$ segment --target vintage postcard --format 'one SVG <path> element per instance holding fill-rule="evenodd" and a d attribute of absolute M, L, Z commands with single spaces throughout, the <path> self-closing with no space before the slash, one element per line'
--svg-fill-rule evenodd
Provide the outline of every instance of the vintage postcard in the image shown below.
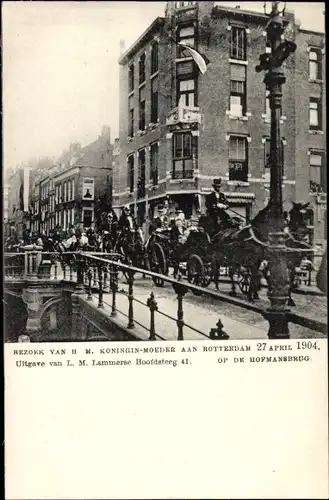
<path fill-rule="evenodd" d="M 327 267 L 326 59 L 324 2 L 140 2 L 106 1 L 2 2 L 3 47 L 4 145 L 3 164 L 4 292 L 6 500 L 228 498 L 328 498 Z"/>

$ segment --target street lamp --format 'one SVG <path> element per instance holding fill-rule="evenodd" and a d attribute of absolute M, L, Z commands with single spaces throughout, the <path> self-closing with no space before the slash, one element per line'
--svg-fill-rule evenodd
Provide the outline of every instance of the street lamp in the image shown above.
<path fill-rule="evenodd" d="M 288 317 L 286 304 L 288 299 L 289 276 L 287 266 L 283 211 L 282 189 L 283 173 L 280 124 L 282 101 L 282 86 L 286 80 L 281 67 L 287 56 L 296 50 L 296 45 L 292 42 L 282 41 L 282 35 L 284 31 L 283 18 L 285 7 L 282 2 L 271 2 L 271 11 L 266 28 L 267 37 L 271 47 L 271 52 L 260 55 L 260 64 L 255 68 L 257 72 L 266 71 L 264 82 L 269 93 L 271 117 L 270 152 L 270 170 L 271 174 L 270 181 L 269 220 L 270 225 L 269 238 L 269 261 L 271 280 L 271 290 L 267 293 L 272 306 L 264 314 L 269 323 L 268 337 L 272 339 L 289 339 Z"/>

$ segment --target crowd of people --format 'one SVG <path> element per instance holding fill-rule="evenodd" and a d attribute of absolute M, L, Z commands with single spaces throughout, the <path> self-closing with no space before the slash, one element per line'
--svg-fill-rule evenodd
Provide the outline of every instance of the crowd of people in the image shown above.
<path fill-rule="evenodd" d="M 164 205 L 156 206 L 157 216 L 151 220 L 147 219 L 142 224 L 138 224 L 129 205 L 123 207 L 121 215 L 119 219 L 112 208 L 107 214 L 103 214 L 102 224 L 92 223 L 89 228 L 85 228 L 80 225 L 75 226 L 71 225 L 66 231 L 59 226 L 47 233 L 36 233 L 25 229 L 20 237 L 13 227 L 11 233 L 5 240 L 5 252 L 18 252 L 25 245 L 36 245 L 46 252 L 61 250 L 74 250 L 80 247 L 87 248 L 95 251 L 106 252 L 113 251 L 119 239 L 127 233 L 138 233 L 140 241 L 147 244 L 153 232 L 168 231 L 170 239 L 175 243 L 184 243 L 191 231 L 204 228 L 199 226 L 202 219 L 202 214 L 197 212 L 196 216 L 188 219 L 180 207 L 170 210 Z M 220 192 L 221 184 L 221 179 L 213 179 L 213 190 L 206 198 L 207 216 L 212 223 L 215 230 L 221 224 L 232 224 L 233 219 L 227 214 L 226 210 L 229 206 L 228 202 L 223 193 Z"/>

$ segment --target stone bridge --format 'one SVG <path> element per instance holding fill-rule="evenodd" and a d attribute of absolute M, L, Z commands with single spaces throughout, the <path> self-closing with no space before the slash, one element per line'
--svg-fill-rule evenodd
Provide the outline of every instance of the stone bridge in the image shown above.
<path fill-rule="evenodd" d="M 94 305 L 83 300 L 86 294 L 83 284 L 78 282 L 78 272 L 70 266 L 66 266 L 47 255 L 41 253 L 41 248 L 34 246 L 26 246 L 23 253 L 5 254 L 5 261 L 4 265 L 5 273 L 4 299 L 5 329 L 4 337 L 6 342 L 28 341 L 37 342 L 61 342 L 85 340 L 137 340 L 124 326 L 114 324 L 109 317 L 101 313 Z"/>

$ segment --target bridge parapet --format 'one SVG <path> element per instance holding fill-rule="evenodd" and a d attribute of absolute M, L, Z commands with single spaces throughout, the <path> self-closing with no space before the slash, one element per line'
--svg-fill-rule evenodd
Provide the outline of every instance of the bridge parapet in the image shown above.
<path fill-rule="evenodd" d="M 43 340 L 40 331 L 40 320 L 48 301 L 56 295 L 65 292 L 70 292 L 72 304 L 72 340 L 88 340 L 88 334 L 81 331 L 81 314 L 88 304 L 101 314 L 85 314 L 84 318 L 92 331 L 98 330 L 104 333 L 108 326 L 101 328 L 102 321 L 106 325 L 111 323 L 119 325 L 121 333 L 123 328 L 127 334 L 126 338 L 144 340 L 184 340 L 187 331 L 199 339 L 204 338 L 217 340 L 226 339 L 231 330 L 217 319 L 211 326 L 216 327 L 204 331 L 204 324 L 199 327 L 187 322 L 185 295 L 190 292 L 197 296 L 204 295 L 218 300 L 218 315 L 220 315 L 220 301 L 228 302 L 240 308 L 248 309 L 264 317 L 265 308 L 247 302 L 240 298 L 192 284 L 181 277 L 177 279 L 161 274 L 122 263 L 116 255 L 103 253 L 71 252 L 63 254 L 45 254 L 34 248 L 23 254 L 24 259 L 31 255 L 31 268 L 27 268 L 25 259 L 20 262 L 24 278 L 33 276 L 25 281 L 27 285 L 23 298 L 27 305 L 29 317 L 26 333 L 32 335 L 34 339 Z M 161 286 L 165 283 L 171 286 L 173 290 L 177 309 L 168 314 L 167 310 L 160 310 L 156 295 L 156 289 L 151 290 L 145 301 L 139 294 L 135 279 L 138 273 L 151 279 L 156 286 Z M 319 332 L 326 331 L 326 325 L 318 321 L 310 322 L 305 316 L 289 313 L 289 321 Z M 39 269 L 47 259 L 50 263 L 51 279 L 44 279 Z M 168 331 L 171 337 L 167 338 L 161 331 L 160 323 L 169 320 Z M 104 322 L 100 316 L 105 314 L 110 318 Z M 108 335 L 108 340 L 120 340 L 116 335 L 115 339 Z M 11 281 L 6 275 L 5 284 Z M 53 293 L 56 287 L 57 293 Z"/>

